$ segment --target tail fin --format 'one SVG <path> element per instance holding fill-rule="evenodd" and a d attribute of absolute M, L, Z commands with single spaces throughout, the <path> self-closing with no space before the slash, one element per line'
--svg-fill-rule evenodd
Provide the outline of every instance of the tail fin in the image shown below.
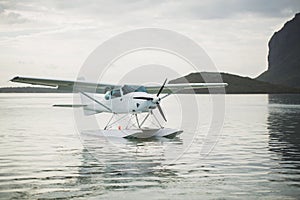
<path fill-rule="evenodd" d="M 104 111 L 96 110 L 97 106 L 94 101 L 89 98 L 81 93 L 79 93 L 80 95 L 82 105 L 87 105 L 83 107 L 84 115 L 92 115 L 103 112 Z"/>
<path fill-rule="evenodd" d="M 80 100 L 76 98 L 75 103 L 76 104 L 56 104 L 52 105 L 55 107 L 59 107 L 76 108 L 83 108 L 84 115 L 92 115 L 100 113 L 105 111 L 106 110 L 106 106 L 101 104 L 102 103 L 94 99 L 94 97 L 92 97 L 92 94 L 83 93 L 79 93 L 80 97 Z"/>

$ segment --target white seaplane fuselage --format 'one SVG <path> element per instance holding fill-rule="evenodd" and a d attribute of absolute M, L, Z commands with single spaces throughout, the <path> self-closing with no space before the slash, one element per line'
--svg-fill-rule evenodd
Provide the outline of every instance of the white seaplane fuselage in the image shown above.
<path fill-rule="evenodd" d="M 158 103 L 160 103 L 160 98 L 153 94 L 150 94 L 145 91 L 131 91 L 125 93 L 123 89 L 125 86 L 121 87 L 123 88 L 113 90 L 111 91 L 107 91 L 103 98 L 99 99 L 100 104 L 96 102 L 91 102 L 85 106 L 84 110 L 92 110 L 98 113 L 105 112 L 119 114 L 126 114 L 130 113 L 131 114 L 147 112 L 156 108 Z"/>
<path fill-rule="evenodd" d="M 144 92 L 134 92 L 124 95 L 120 96 L 122 97 L 112 98 L 111 101 L 111 106 L 112 112 L 117 113 L 136 113 L 149 112 L 149 110 L 157 108 L 157 104 L 150 100 L 135 99 L 135 97 L 142 97 L 156 99 L 158 98 L 156 96 L 152 94 L 148 94 Z M 122 101 L 124 101 L 124 104 L 122 104 Z"/>
<path fill-rule="evenodd" d="M 107 107 L 105 107 L 98 104 L 94 103 L 91 105 L 87 105 L 87 107 L 99 112 L 105 112 L 121 114 L 130 113 L 137 113 L 148 112 L 152 109 L 155 109 L 157 106 L 157 104 L 149 100 L 135 99 L 133 98 L 136 97 L 140 97 L 151 98 L 155 99 L 156 97 L 155 95 L 149 94 L 142 92 L 135 92 L 124 95 L 119 96 L 121 97 L 111 97 L 111 98 L 100 101 L 100 102 Z M 108 109 L 106 108 L 110 108 L 110 110 Z"/>

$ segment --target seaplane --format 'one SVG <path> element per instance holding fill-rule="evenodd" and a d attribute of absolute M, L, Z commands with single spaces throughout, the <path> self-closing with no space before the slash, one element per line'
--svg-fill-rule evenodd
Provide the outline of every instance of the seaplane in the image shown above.
<path fill-rule="evenodd" d="M 162 118 L 166 123 L 167 120 L 160 104 L 165 98 L 172 94 L 180 93 L 181 91 L 186 90 L 205 88 L 215 88 L 227 86 L 227 83 L 189 83 L 171 84 L 167 83 L 167 79 L 165 79 L 162 85 L 132 85 L 128 84 L 122 85 L 108 84 L 89 82 L 82 80 L 73 81 L 38 78 L 22 77 L 17 76 L 11 79 L 12 82 L 24 83 L 33 85 L 48 86 L 56 88 L 58 90 L 68 90 L 80 94 L 81 100 L 81 104 L 54 104 L 55 107 L 61 107 L 82 108 L 85 116 L 93 115 L 103 113 L 112 113 L 111 117 L 101 132 L 102 136 L 111 137 L 134 138 L 143 138 L 162 137 L 173 138 L 183 132 L 182 130 L 169 128 L 163 126 L 153 111 L 157 108 Z M 145 126 L 145 121 L 152 119 L 152 127 Z M 102 94 L 102 97 L 96 97 L 95 94 Z M 138 115 L 144 114 L 142 120 Z M 128 118 L 125 124 L 124 119 Z M 123 119 L 121 127 L 120 123 Z"/>

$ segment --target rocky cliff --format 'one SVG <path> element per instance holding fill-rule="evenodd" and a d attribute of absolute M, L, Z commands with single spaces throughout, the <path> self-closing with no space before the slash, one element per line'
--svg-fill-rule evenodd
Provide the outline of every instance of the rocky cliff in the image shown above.
<path fill-rule="evenodd" d="M 286 23 L 285 24 L 282 29 L 274 33 L 269 42 L 268 68 L 268 70 L 261 74 L 256 80 L 266 81 L 272 83 L 294 87 L 300 87 L 300 13 L 297 13 L 294 18 Z"/>

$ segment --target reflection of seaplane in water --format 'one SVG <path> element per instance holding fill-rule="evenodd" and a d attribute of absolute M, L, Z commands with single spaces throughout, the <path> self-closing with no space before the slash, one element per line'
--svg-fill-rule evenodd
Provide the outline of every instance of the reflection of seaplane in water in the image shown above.
<path fill-rule="evenodd" d="M 153 110 L 157 108 L 164 120 L 167 121 L 160 105 L 161 100 L 172 94 L 179 92 L 186 89 L 212 88 L 219 87 L 225 87 L 227 83 L 195 83 L 173 84 L 166 84 L 167 80 L 160 86 L 154 85 L 140 86 L 142 85 L 119 85 L 95 83 L 80 81 L 72 81 L 19 77 L 15 77 L 10 81 L 35 85 L 39 85 L 57 87 L 58 90 L 69 90 L 75 92 L 79 92 L 81 96 L 81 104 L 57 105 L 53 105 L 59 107 L 82 107 L 85 115 L 92 115 L 105 112 L 113 114 L 111 118 L 101 133 L 106 136 L 142 138 L 157 137 L 171 137 L 183 132 L 177 129 L 164 128 L 153 112 Z M 148 128 L 144 126 L 145 122 L 152 117 L 152 119 L 156 128 Z M 117 126 L 118 122 L 127 117 L 129 119 L 127 124 L 125 127 Z M 92 94 L 106 94 L 101 98 L 97 98 Z M 123 114 L 121 118 L 114 120 L 114 115 Z M 139 119 L 138 114 L 146 113 L 143 119 Z M 132 117 L 135 122 L 132 122 Z"/>

